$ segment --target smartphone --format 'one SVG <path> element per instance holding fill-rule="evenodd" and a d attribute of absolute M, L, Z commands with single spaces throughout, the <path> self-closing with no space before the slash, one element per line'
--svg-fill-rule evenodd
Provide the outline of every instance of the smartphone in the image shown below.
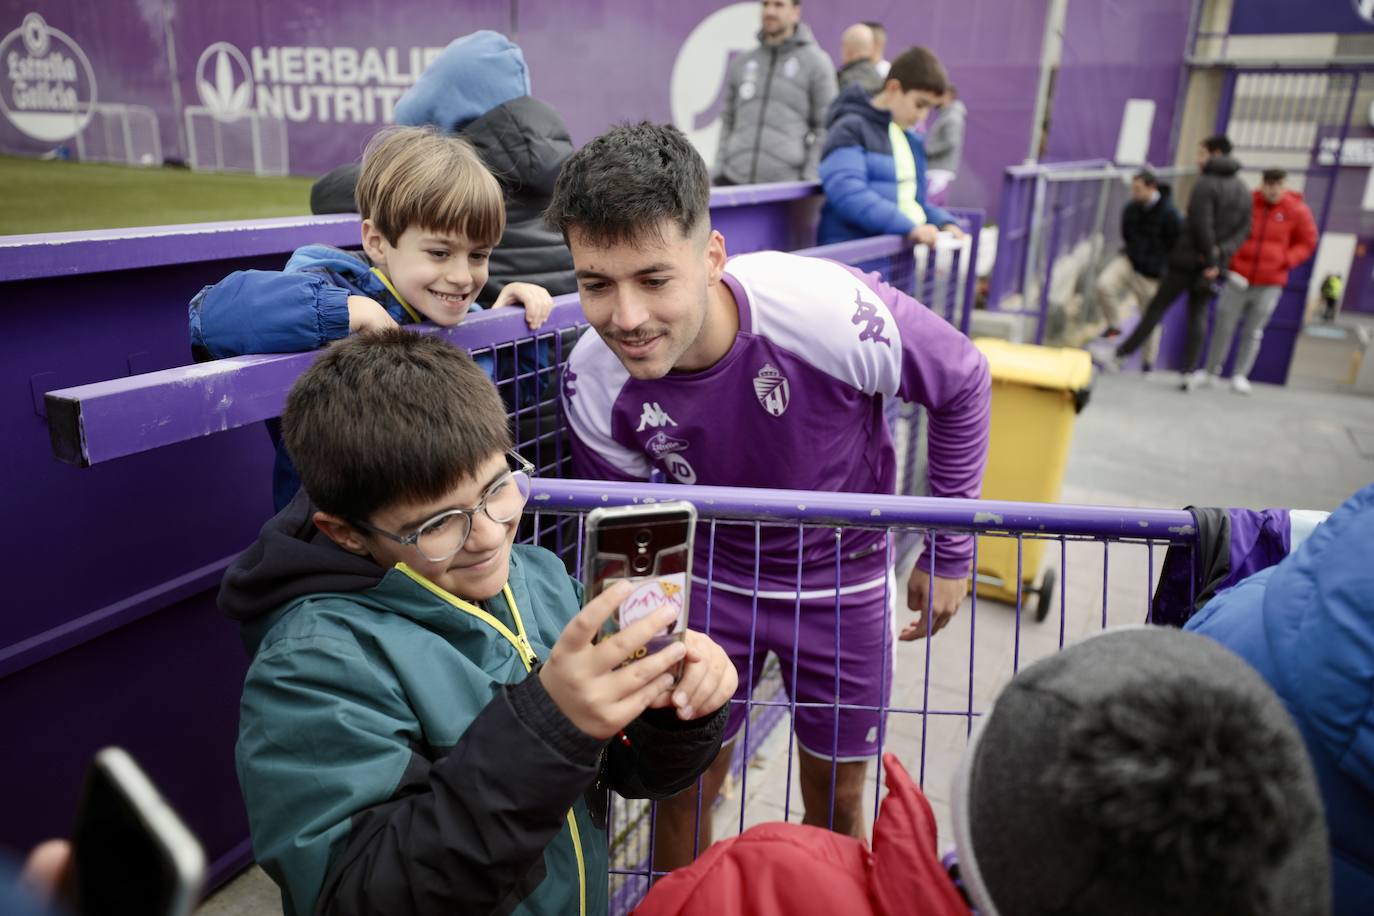
<path fill-rule="evenodd" d="M 627 579 L 635 588 L 602 628 L 602 639 L 611 635 L 667 604 L 678 610 L 677 620 L 653 637 L 628 663 L 682 639 L 689 617 L 693 543 L 697 513 L 694 506 L 688 501 L 670 501 L 660 503 L 595 509 L 587 516 L 584 572 L 585 600 L 589 601 L 614 584 Z M 680 677 L 682 667 L 680 663 L 673 676 Z"/>
<path fill-rule="evenodd" d="M 129 754 L 119 747 L 109 747 L 98 752 L 87 771 L 72 841 L 72 861 L 60 892 L 68 910 L 78 916 L 105 916 L 109 914 L 145 914 L 149 916 L 184 916 L 191 913 L 204 882 L 205 859 L 202 847 Z"/>

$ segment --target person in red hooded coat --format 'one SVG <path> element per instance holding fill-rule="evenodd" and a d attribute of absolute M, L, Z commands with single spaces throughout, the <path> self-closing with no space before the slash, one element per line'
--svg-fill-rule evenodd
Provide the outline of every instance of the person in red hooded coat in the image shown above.
<path fill-rule="evenodd" d="M 1230 261 L 1228 281 L 1220 297 L 1216 325 L 1209 350 L 1206 367 L 1209 383 L 1217 382 L 1239 324 L 1240 338 L 1231 379 L 1233 390 L 1248 395 L 1251 389 L 1248 377 L 1256 358 L 1266 325 L 1276 308 L 1290 271 L 1313 256 L 1317 242 L 1317 231 L 1312 214 L 1299 193 L 1285 188 L 1286 173 L 1278 168 L 1264 171 L 1262 186 L 1253 193 L 1252 231 L 1250 235 Z"/>

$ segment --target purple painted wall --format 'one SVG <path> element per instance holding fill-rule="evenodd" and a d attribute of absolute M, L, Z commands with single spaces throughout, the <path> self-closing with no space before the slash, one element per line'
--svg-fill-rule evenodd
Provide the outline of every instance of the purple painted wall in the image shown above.
<path fill-rule="evenodd" d="M 1057 162 L 1114 156 L 1127 99 L 1152 99 L 1156 103 L 1148 160 L 1159 165 L 1171 163 L 1170 132 L 1180 86 L 1180 70 L 1185 54 L 1191 0 L 1159 0 L 1146 4 L 1125 0 L 1070 0 L 1065 28 L 1061 64 L 1056 81 L 1046 158 Z"/>
<path fill-rule="evenodd" d="M 311 176 L 357 157 L 368 136 L 389 118 L 392 105 L 430 58 L 451 39 L 483 27 L 508 32 L 525 48 L 535 94 L 560 110 L 579 144 L 625 119 L 672 120 L 691 132 L 705 153 L 714 155 L 723 74 L 731 53 L 755 46 L 759 5 L 683 3 L 672 0 L 473 0 L 443 8 L 421 0 L 350 0 L 332 5 L 313 0 L 253 0 L 227 5 L 168 0 L 116 0 L 94 5 L 73 0 L 29 0 L 0 14 L 4 59 L 14 51 L 22 68 L 0 67 L 0 151 L 35 155 L 63 145 L 73 149 L 78 128 L 89 146 L 102 146 L 107 122 L 117 142 L 123 125 L 108 106 L 144 105 L 155 117 L 163 155 L 189 159 L 193 145 L 200 160 L 251 170 L 256 164 Z M 916 42 L 928 45 L 943 57 L 969 108 L 969 137 L 962 174 L 949 201 L 956 206 L 994 206 L 1002 169 L 1024 159 L 1030 134 L 1047 0 L 1008 5 L 1000 0 L 930 0 L 915 13 L 906 3 L 878 0 L 861 9 L 808 3 L 803 14 L 823 48 L 838 58 L 840 32 L 860 15 L 886 22 L 890 33 L 889 58 Z M 134 112 L 136 137 L 146 113 Z"/>

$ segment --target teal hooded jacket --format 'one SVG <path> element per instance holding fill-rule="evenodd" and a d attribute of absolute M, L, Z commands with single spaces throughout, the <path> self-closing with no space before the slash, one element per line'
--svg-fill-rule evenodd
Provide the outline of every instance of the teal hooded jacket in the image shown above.
<path fill-rule="evenodd" d="M 630 797 L 665 798 L 689 786 L 715 757 L 723 730 L 725 711 L 688 723 L 677 722 L 669 710 L 649 710 L 626 730 L 628 741 L 602 742 L 579 731 L 553 704 L 534 673 L 580 605 L 580 588 L 553 553 L 516 544 L 504 594 L 476 605 L 457 599 L 402 564 L 388 571 L 337 547 L 308 523 L 313 509 L 303 494 L 274 519 L 226 575 L 220 606 L 243 621 L 243 637 L 254 657 L 244 685 L 236 762 L 258 860 L 281 888 L 286 913 L 454 913 L 603 914 L 607 907 L 606 790 Z"/>

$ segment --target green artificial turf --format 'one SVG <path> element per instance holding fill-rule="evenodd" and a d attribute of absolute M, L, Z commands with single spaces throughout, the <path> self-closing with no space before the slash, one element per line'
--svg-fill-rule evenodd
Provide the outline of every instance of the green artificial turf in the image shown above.
<path fill-rule="evenodd" d="M 308 214 L 310 178 L 260 178 L 252 175 L 197 172 L 168 167 L 142 168 L 0 156 L 0 187 L 5 188 L 0 215 L 0 235 L 276 217 Z"/>

